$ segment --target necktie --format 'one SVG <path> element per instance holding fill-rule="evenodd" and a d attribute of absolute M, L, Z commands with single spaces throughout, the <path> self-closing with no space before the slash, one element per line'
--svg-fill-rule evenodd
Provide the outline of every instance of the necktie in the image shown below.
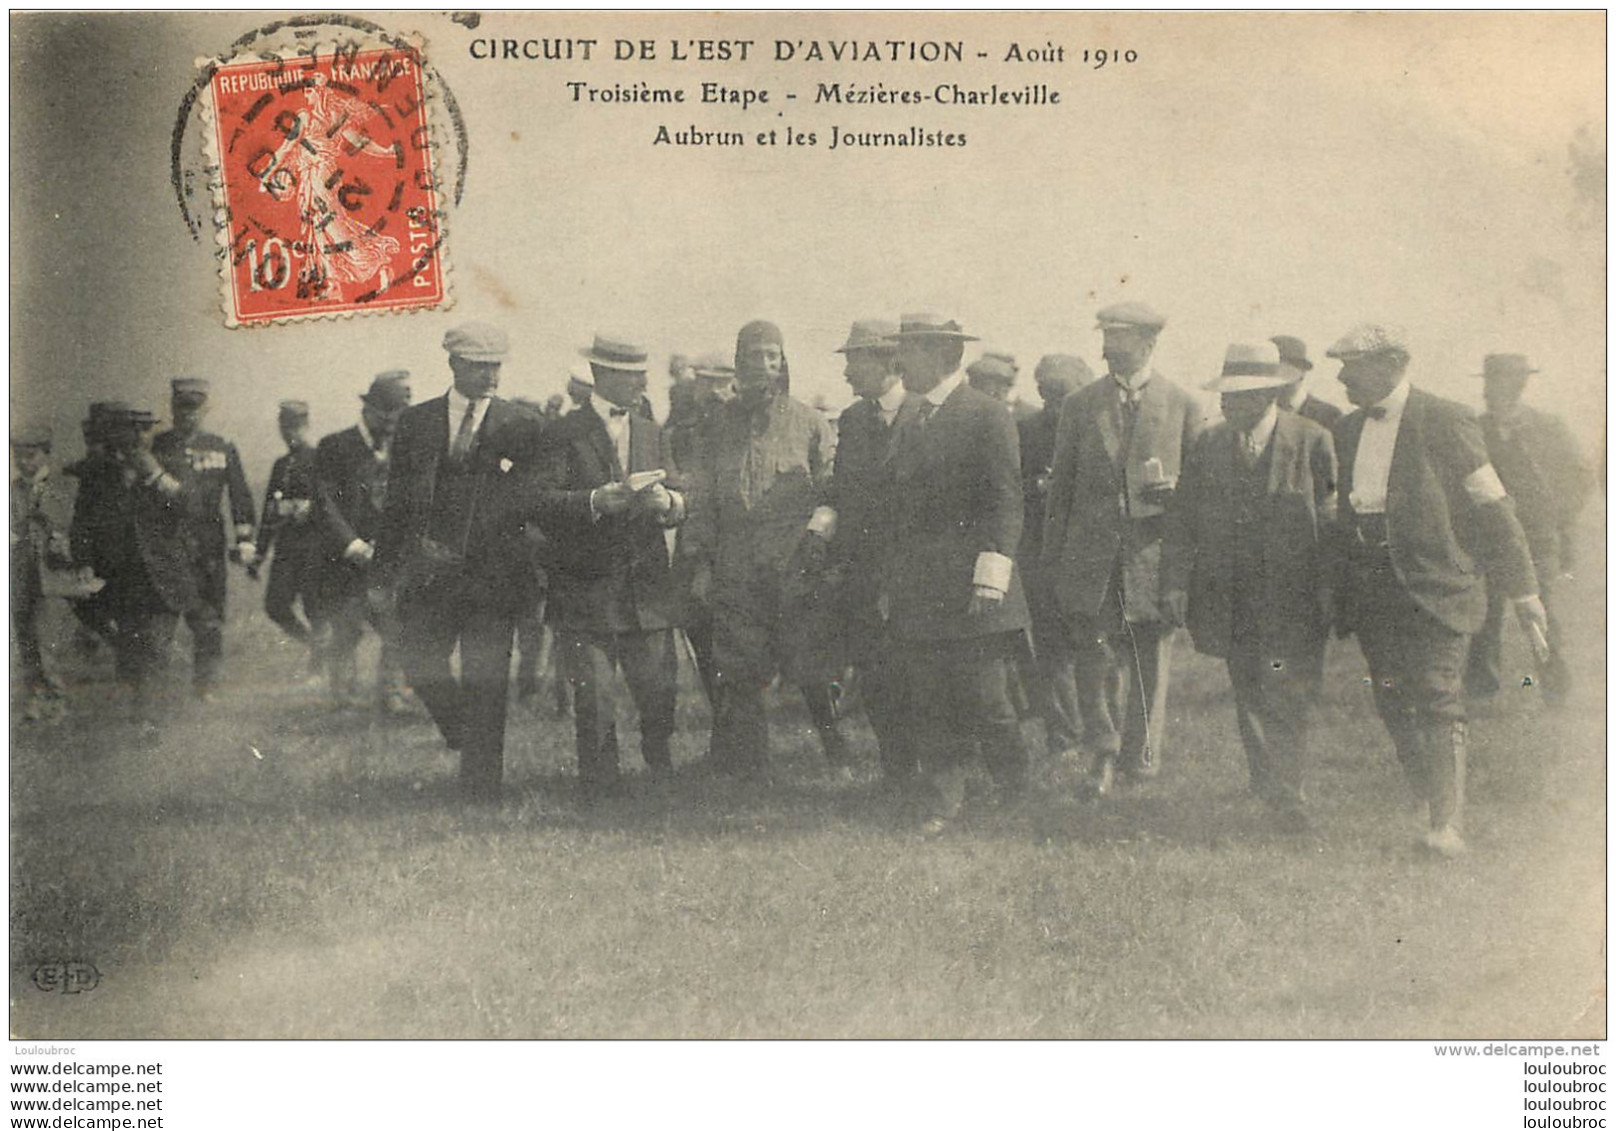
<path fill-rule="evenodd" d="M 472 401 L 468 405 L 450 448 L 450 459 L 457 461 L 464 460 L 469 453 L 474 439 L 476 402 Z"/>
<path fill-rule="evenodd" d="M 938 406 L 929 399 L 922 398 L 917 408 L 919 423 L 923 429 L 929 419 L 936 410 Z"/>
<path fill-rule="evenodd" d="M 609 411 L 611 417 L 618 418 L 628 416 L 633 410 L 627 407 L 612 407 Z"/>
<path fill-rule="evenodd" d="M 1377 405 L 1366 408 L 1364 411 L 1368 419 L 1377 420 L 1384 420 L 1388 414 L 1388 409 L 1383 405 Z"/>

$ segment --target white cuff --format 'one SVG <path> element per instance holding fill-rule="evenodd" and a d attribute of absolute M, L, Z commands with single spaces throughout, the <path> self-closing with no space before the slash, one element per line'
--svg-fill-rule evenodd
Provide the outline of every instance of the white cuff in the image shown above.
<path fill-rule="evenodd" d="M 1013 560 L 1008 556 L 990 551 L 983 551 L 977 555 L 973 576 L 973 585 L 995 589 L 1001 592 L 1008 592 L 1013 569 Z"/>
<path fill-rule="evenodd" d="M 173 496 L 178 494 L 182 488 L 180 482 L 165 471 L 159 470 L 146 479 L 147 484 L 166 496 Z"/>
<path fill-rule="evenodd" d="M 1535 592 L 1522 596 L 1511 598 L 1512 602 L 1518 606 L 1523 603 L 1531 601 L 1536 601 L 1540 599 L 1540 594 Z"/>
<path fill-rule="evenodd" d="M 1463 486 L 1471 501 L 1478 506 L 1498 502 L 1507 497 L 1507 493 L 1492 464 L 1484 464 L 1471 473 L 1465 480 Z"/>
<path fill-rule="evenodd" d="M 356 538 L 349 543 L 344 552 L 345 556 L 351 559 L 356 557 L 363 556 L 364 552 L 369 548 L 369 545 L 364 539 Z"/>
<path fill-rule="evenodd" d="M 837 513 L 833 508 L 826 506 L 820 506 L 815 508 L 807 526 L 808 531 L 828 539 L 834 536 L 837 520 Z"/>
<path fill-rule="evenodd" d="M 238 523 L 235 527 L 236 537 L 238 542 L 251 540 L 254 531 L 253 524 L 249 523 Z"/>

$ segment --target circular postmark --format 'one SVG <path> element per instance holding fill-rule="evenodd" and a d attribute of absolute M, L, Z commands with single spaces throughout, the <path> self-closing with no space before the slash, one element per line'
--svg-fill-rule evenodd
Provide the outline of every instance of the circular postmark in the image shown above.
<path fill-rule="evenodd" d="M 190 201 L 194 180 L 183 167 L 184 137 L 190 120 L 199 116 L 205 160 L 200 169 L 209 192 L 226 323 L 235 326 L 374 311 L 442 307 L 448 302 L 443 195 L 457 199 L 464 186 L 466 144 L 458 110 L 432 78 L 418 43 L 347 17 L 308 17 L 268 26 L 238 41 L 227 58 L 206 61 L 180 111 L 173 144 L 174 181 L 183 216 L 195 234 L 202 225 Z M 456 136 L 453 187 L 441 185 L 430 102 L 441 97 Z M 295 38 L 289 46 L 267 37 L 289 30 Z"/>

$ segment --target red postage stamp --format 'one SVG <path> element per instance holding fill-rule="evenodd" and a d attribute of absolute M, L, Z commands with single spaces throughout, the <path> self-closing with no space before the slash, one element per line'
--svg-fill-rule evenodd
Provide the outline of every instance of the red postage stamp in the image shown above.
<path fill-rule="evenodd" d="M 217 64 L 207 86 L 209 121 L 206 128 L 226 323 L 235 326 L 371 312 L 442 307 L 448 304 L 448 285 L 425 71 L 413 49 L 390 46 L 314 51 L 291 57 L 241 59 Z"/>

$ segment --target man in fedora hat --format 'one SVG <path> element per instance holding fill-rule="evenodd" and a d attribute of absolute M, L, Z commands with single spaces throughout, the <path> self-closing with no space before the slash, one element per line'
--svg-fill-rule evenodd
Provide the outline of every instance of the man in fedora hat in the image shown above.
<path fill-rule="evenodd" d="M 1204 388 L 1219 393 L 1224 420 L 1203 432 L 1186 455 L 1163 549 L 1161 607 L 1171 623 L 1188 626 L 1197 651 L 1227 660 L 1252 795 L 1268 804 L 1281 830 L 1304 832 L 1308 718 L 1320 688 L 1320 661 L 1333 614 L 1326 557 L 1327 532 L 1334 519 L 1335 459 L 1331 435 L 1315 422 L 1277 407 L 1290 382 L 1275 344 L 1234 344 L 1227 347 L 1221 374 Z"/>
<path fill-rule="evenodd" d="M 322 643 L 326 624 L 319 605 L 322 548 L 315 520 L 315 450 L 308 440 L 309 408 L 307 401 L 287 400 L 279 403 L 278 427 L 287 450 L 272 466 L 259 521 L 253 564 L 248 566 L 248 575 L 257 578 L 262 563 L 274 556 L 265 593 L 265 612 L 287 635 L 308 647 L 310 676 L 317 679 L 323 666 Z M 294 606 L 301 602 L 302 618 Z"/>
<path fill-rule="evenodd" d="M 1503 483 L 1490 462 L 1482 430 L 1471 410 L 1412 386 L 1407 375 L 1411 352 L 1401 329 L 1367 322 L 1351 329 L 1326 352 L 1343 365 L 1339 376 L 1356 410 L 1342 419 L 1335 434 L 1340 465 L 1338 508 L 1342 545 L 1337 595 L 1339 629 L 1355 631 L 1369 668 L 1375 704 L 1417 798 L 1427 806 L 1429 821 L 1420 844 L 1442 857 L 1461 853 L 1467 731 L 1462 679 L 1469 639 L 1485 622 L 1488 587 L 1512 603 L 1529 637 L 1546 638 L 1547 622 L 1525 536 Z"/>
<path fill-rule="evenodd" d="M 48 596 L 63 594 L 59 587 L 52 593 L 46 585 L 71 564 L 68 531 L 73 500 L 71 490 L 51 469 L 52 430 L 47 422 L 13 421 L 10 437 L 12 457 L 17 474 L 10 482 L 10 564 L 12 628 L 18 652 L 20 673 L 27 695 L 23 713 L 24 720 L 37 721 L 61 714 L 64 689 L 45 661 L 38 626 Z"/>
<path fill-rule="evenodd" d="M 1339 408 L 1314 396 L 1305 390 L 1308 375 L 1314 364 L 1308 359 L 1306 344 L 1300 339 L 1290 335 L 1275 335 L 1268 340 L 1278 348 L 1281 361 L 1281 375 L 1287 379 L 1278 403 L 1281 409 L 1292 411 L 1319 424 L 1328 431 L 1332 430 L 1343 414 Z"/>
<path fill-rule="evenodd" d="M 403 666 L 412 688 L 431 714 L 449 748 L 460 752 L 460 785 L 466 801 L 496 803 L 501 796 L 510 659 L 515 622 L 528 589 L 521 486 L 532 466 L 538 427 L 530 415 L 494 395 L 509 347 L 504 330 L 483 322 L 467 322 L 449 329 L 443 340 L 453 380 L 445 394 L 410 406 L 400 415 L 393 441 L 385 507 L 375 557 L 383 576 L 397 586 Z M 458 675 L 449 666 L 457 646 L 461 655 Z"/>
<path fill-rule="evenodd" d="M 1486 355 L 1481 374 L 1486 411 L 1479 417 L 1490 460 L 1511 499 L 1528 543 L 1548 618 L 1547 654 L 1539 658 L 1539 685 L 1547 702 L 1562 703 L 1571 686 L 1571 674 L 1561 649 L 1556 593 L 1560 580 L 1574 569 L 1576 519 L 1585 501 L 1590 478 L 1570 429 L 1557 417 L 1521 401 L 1530 376 L 1538 372 L 1521 353 Z M 1487 616 L 1470 647 L 1465 679 L 1466 694 L 1479 698 L 1489 698 L 1500 690 L 1501 647 L 1506 597 L 1496 586 L 1488 586 Z"/>
<path fill-rule="evenodd" d="M 839 673 L 822 647 L 831 610 L 815 590 L 831 513 L 823 507 L 835 446 L 834 431 L 819 412 L 789 395 L 789 371 L 780 330 L 772 323 L 754 320 L 738 332 L 734 360 L 738 395 L 711 416 L 698 444 L 691 493 L 701 501 L 694 508 L 684 551 L 694 557 L 692 597 L 712 607 L 718 703 L 713 716 L 712 757 L 716 769 L 748 777 L 766 772 L 770 745 L 762 695 L 777 673 L 800 687 L 829 765 L 846 765 L 845 741 L 838 728 L 831 682 Z"/>
<path fill-rule="evenodd" d="M 199 699 L 210 699 L 218 687 L 223 655 L 223 627 L 226 611 L 227 559 L 249 566 L 255 561 L 254 503 L 235 444 L 202 428 L 209 405 L 210 383 L 203 378 L 183 377 L 171 381 L 172 428 L 154 437 L 150 450 L 173 476 L 187 471 L 197 480 L 188 524 L 196 554 L 194 561 L 199 599 L 186 611 L 185 620 L 193 638 L 193 690 Z M 220 511 L 227 502 L 229 513 L 228 524 Z"/>
<path fill-rule="evenodd" d="M 1063 405 L 1070 395 L 1093 381 L 1093 373 L 1081 357 L 1067 354 L 1049 354 L 1039 359 L 1033 380 L 1044 407 L 1018 423 L 1025 519 L 1015 559 L 1026 589 L 1034 653 L 1019 664 L 1021 678 L 1036 713 L 1044 720 L 1046 749 L 1052 756 L 1076 756 L 1081 733 L 1072 642 L 1062 626 L 1050 578 L 1041 561 L 1046 504 L 1058 422 Z"/>
<path fill-rule="evenodd" d="M 1028 761 L 1010 691 L 1011 665 L 1026 646 L 1027 608 L 1012 557 L 1021 536 L 1022 502 L 1015 424 L 1000 402 L 968 386 L 960 370 L 964 341 L 975 340 L 956 323 L 934 314 L 903 314 L 896 337 L 899 366 L 907 395 L 884 466 L 881 590 L 901 686 L 902 724 L 919 755 L 926 785 L 923 833 L 931 837 L 947 831 L 962 814 L 965 781 L 972 758 L 979 754 L 1004 798 L 1015 801 L 1025 789 Z"/>
<path fill-rule="evenodd" d="M 893 789 L 912 782 L 918 772 L 918 756 L 899 714 L 901 702 L 892 646 L 879 606 L 881 548 L 887 537 L 884 468 L 898 414 L 907 395 L 897 367 L 897 324 L 884 319 L 854 321 L 845 344 L 838 349 L 845 359 L 844 377 L 857 398 L 838 418 L 837 449 L 828 502 L 837 515 L 831 557 L 843 576 L 838 603 L 841 641 L 857 674 L 860 697 L 876 737 L 884 779 Z"/>
<path fill-rule="evenodd" d="M 1117 768 L 1135 780 L 1156 776 L 1164 747 L 1172 626 L 1164 621 L 1159 604 L 1159 551 L 1183 457 L 1202 428 L 1202 411 L 1189 395 L 1150 367 L 1150 359 L 1165 318 L 1142 302 L 1124 302 L 1102 309 L 1097 316 L 1108 374 L 1068 398 L 1062 410 L 1050 478 L 1042 559 L 1076 654 L 1076 678 L 1086 746 L 1093 758 L 1092 792 L 1101 796 L 1110 792 Z"/>
<path fill-rule="evenodd" d="M 404 699 L 396 611 L 376 569 L 375 561 L 388 489 L 394 436 L 399 418 L 411 401 L 410 373 L 405 370 L 390 370 L 377 375 L 362 396 L 358 423 L 322 438 L 316 451 L 314 473 L 318 503 L 317 529 L 321 542 L 320 604 L 330 622 L 327 662 L 332 699 L 342 705 L 358 698 L 357 650 L 367 622 L 380 637 L 381 647 L 373 700 L 384 712 L 401 713 L 408 708 Z"/>
<path fill-rule="evenodd" d="M 105 455 L 81 477 L 70 533 L 73 563 L 91 569 L 104 584 L 101 593 L 117 661 L 118 680 L 130 688 L 135 717 L 144 740 L 156 739 L 162 714 L 157 703 L 158 681 L 166 669 L 177 620 L 200 600 L 191 529 L 198 504 L 197 496 L 210 489 L 185 460 L 169 470 L 153 454 L 154 413 L 119 402 L 106 402 L 97 426 Z"/>
<path fill-rule="evenodd" d="M 664 531 L 683 522 L 686 508 L 681 493 L 664 485 L 668 462 L 661 426 L 640 411 L 646 385 L 647 352 L 625 338 L 598 334 L 586 351 L 595 386 L 595 402 L 565 417 L 545 438 L 535 477 L 535 499 L 531 511 L 547 538 L 548 618 L 556 634 L 556 648 L 572 689 L 580 787 L 586 804 L 623 793 L 616 719 L 616 676 L 621 671 L 639 715 L 642 758 L 652 776 L 670 776 L 678 659 L 673 630 L 682 622 L 683 602 L 670 562 Z"/>

